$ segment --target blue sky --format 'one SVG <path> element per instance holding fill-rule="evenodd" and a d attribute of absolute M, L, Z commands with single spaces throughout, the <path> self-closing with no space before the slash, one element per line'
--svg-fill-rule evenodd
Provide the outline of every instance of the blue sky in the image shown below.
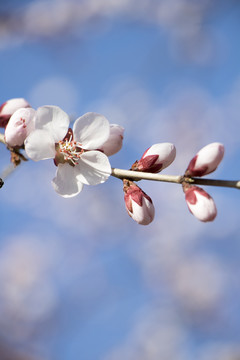
<path fill-rule="evenodd" d="M 218 215 L 214 223 L 204 224 L 199 222 L 188 212 L 181 188 L 175 185 L 142 181 L 141 186 L 154 201 L 156 212 L 154 223 L 146 227 L 134 223 L 125 212 L 121 181 L 113 178 L 101 186 L 87 187 L 74 199 L 64 199 L 55 194 L 50 182 L 56 172 L 52 161 L 22 163 L 7 179 L 1 191 L 0 274 L 2 289 L 0 296 L 0 339 L 14 348 L 17 354 L 23 352 L 35 359 L 57 360 L 180 359 L 214 360 L 221 353 L 224 359 L 230 359 L 231 354 L 239 354 L 239 202 L 237 189 L 207 188 L 217 204 Z M 47 3 L 36 12 L 30 7 L 39 1 L 11 2 L 0 9 L 8 9 L 20 28 L 11 27 L 14 22 L 6 22 L 0 33 L 1 103 L 10 98 L 25 97 L 34 108 L 48 104 L 61 106 L 74 119 L 88 111 L 96 111 L 106 116 L 110 122 L 125 126 L 124 148 L 110 159 L 112 166 L 127 169 L 153 143 L 169 141 L 176 145 L 177 155 L 175 162 L 164 173 L 181 174 L 197 151 L 210 142 L 219 141 L 225 143 L 226 153 L 222 163 L 211 178 L 239 179 L 239 103 L 240 89 L 239 6 L 221 1 L 222 9 L 214 2 L 211 7 L 207 0 L 197 10 L 191 7 L 194 1 L 180 1 L 181 7 L 167 7 L 168 2 L 161 0 L 165 16 L 156 17 L 157 2 L 140 2 L 133 13 L 134 0 L 111 2 L 86 2 L 93 7 L 86 10 L 85 18 L 75 16 L 69 23 L 59 22 L 63 13 L 55 12 L 47 34 L 42 33 L 46 27 L 34 15 L 47 8 Z M 2 172 L 9 165 L 9 154 L 2 144 L 0 166 Z M 50 1 L 55 10 L 69 2 Z M 31 14 L 33 24 L 22 21 L 27 12 Z M 68 7 L 75 6 L 84 2 L 70 1 Z"/>

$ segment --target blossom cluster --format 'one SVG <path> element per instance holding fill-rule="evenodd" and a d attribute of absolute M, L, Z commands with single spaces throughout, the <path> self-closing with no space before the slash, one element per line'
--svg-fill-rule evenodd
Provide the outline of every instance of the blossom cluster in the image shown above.
<path fill-rule="evenodd" d="M 4 140 L 12 155 L 12 160 L 16 166 L 20 161 L 16 156 L 24 157 L 19 151 L 24 149 L 28 158 L 36 161 L 48 159 L 53 159 L 54 163 L 57 168 L 55 176 L 52 181 L 52 186 L 58 194 L 66 198 L 75 196 L 81 192 L 84 185 L 95 185 L 105 182 L 112 173 L 109 157 L 119 151 L 122 147 L 124 128 L 116 124 L 112 124 L 101 114 L 89 112 L 77 118 L 71 129 L 69 116 L 60 107 L 47 105 L 34 110 L 25 99 L 19 98 L 9 100 L 0 106 L 0 126 L 5 129 Z M 216 170 L 224 155 L 224 146 L 220 143 L 216 142 L 203 147 L 190 161 L 183 177 L 182 186 L 189 211 L 199 220 L 205 222 L 214 220 L 217 214 L 216 206 L 211 196 L 203 189 L 190 183 L 187 179 L 204 176 Z M 123 182 L 124 199 L 127 212 L 138 224 L 147 225 L 153 222 L 155 211 L 152 199 L 132 180 L 124 177 Z M 130 170 L 135 172 L 152 173 L 158 173 L 167 167 L 176 159 L 176 147 L 171 143 L 166 142 L 152 145 L 144 152 L 141 158 L 133 163 Z"/>
<path fill-rule="evenodd" d="M 215 171 L 220 163 L 224 155 L 224 148 L 223 144 L 217 142 L 209 144 L 201 149 L 190 162 L 185 173 L 185 177 L 192 177 L 197 176 L 201 177 L 211 173 Z M 183 190 L 185 194 L 185 199 L 187 203 L 189 209 L 191 213 L 201 221 L 205 222 L 214 220 L 217 214 L 217 209 L 213 199 L 206 191 L 199 187 L 183 183 Z"/>
<path fill-rule="evenodd" d="M 142 189 L 132 182 L 124 180 L 125 204 L 128 212 L 131 217 L 140 224 L 146 225 L 152 222 L 154 218 L 154 206 L 151 199 Z M 131 170 L 153 173 L 159 172 L 168 166 L 174 161 L 176 154 L 176 150 L 174 145 L 170 143 L 162 143 L 153 145 L 145 151 L 140 160 L 138 160 L 132 165 Z M 203 147 L 193 158 L 190 162 L 185 172 L 184 177 L 185 179 L 194 177 L 196 176 L 201 177 L 211 173 L 216 170 L 222 159 L 224 154 L 224 146 L 220 143 L 215 142 Z M 183 181 L 182 186 L 185 194 L 185 198 L 189 211 L 199 220 L 205 222 L 213 221 L 217 214 L 217 209 L 213 199 L 207 192 L 198 186 L 192 185 L 185 181 Z"/>
<path fill-rule="evenodd" d="M 63 110 L 56 106 L 43 106 L 35 110 L 23 99 L 12 99 L 1 105 L 0 120 L 5 128 L 5 141 L 8 146 L 14 149 L 23 147 L 28 157 L 35 161 L 43 160 L 52 158 L 57 168 L 56 174 L 52 182 L 53 187 L 58 194 L 64 197 L 71 197 L 80 193 L 84 184 L 89 185 L 96 185 L 105 182 L 111 174 L 111 166 L 108 157 L 121 150 L 124 130 L 121 126 L 114 124 L 110 124 L 106 118 L 102 115 L 92 112 L 87 113 L 76 119 L 71 129 L 70 126 L 70 118 Z"/>
<path fill-rule="evenodd" d="M 151 198 L 139 187 L 132 181 L 127 181 L 125 178 L 123 181 L 124 187 L 123 185 L 125 204 L 128 214 L 138 223 L 143 225 L 147 225 L 151 223 L 154 219 L 155 211 L 153 203 Z M 153 145 L 144 152 L 140 160 L 135 161 L 131 167 L 131 170 L 136 171 L 155 173 L 159 172 L 168 166 L 174 161 L 176 154 L 176 149 L 174 145 L 170 143 L 160 143 Z"/>

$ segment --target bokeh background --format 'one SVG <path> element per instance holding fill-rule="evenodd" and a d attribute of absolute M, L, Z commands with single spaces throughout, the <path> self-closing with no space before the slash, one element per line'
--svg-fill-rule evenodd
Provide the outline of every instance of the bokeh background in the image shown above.
<path fill-rule="evenodd" d="M 147 227 L 136 224 L 125 212 L 121 180 L 110 178 L 105 184 L 94 187 L 85 187 L 80 195 L 71 199 L 64 199 L 58 196 L 50 185 L 56 169 L 51 160 L 37 163 L 25 162 L 7 178 L 0 194 L 0 360 L 240 360 L 240 252 L 239 193 L 236 189 L 207 188 L 217 204 L 218 216 L 213 223 L 201 223 L 190 214 L 185 203 L 181 187 L 177 185 L 142 181 L 140 185 L 153 199 L 156 211 L 155 221 Z M 34 108 L 44 105 L 58 105 L 70 114 L 72 120 L 89 111 L 101 112 L 113 123 L 117 123 L 125 127 L 124 145 L 121 152 L 111 157 L 111 166 L 128 169 L 150 145 L 160 142 L 173 142 L 177 149 L 176 161 L 162 173 L 181 175 L 197 150 L 211 142 L 222 142 L 226 149 L 224 160 L 215 173 L 208 177 L 236 180 L 240 178 L 239 145 L 240 123 L 240 2 L 231 0 L 49 0 L 9 0 L 0 2 L 0 103 L 15 97 L 25 97 Z M 1 143 L 0 170 L 4 172 L 10 161 L 8 152 Z"/>

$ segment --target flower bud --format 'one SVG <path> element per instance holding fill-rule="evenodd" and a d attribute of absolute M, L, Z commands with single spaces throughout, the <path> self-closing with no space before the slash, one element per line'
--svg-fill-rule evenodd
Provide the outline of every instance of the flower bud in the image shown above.
<path fill-rule="evenodd" d="M 131 170 L 138 171 L 155 173 L 159 172 L 168 166 L 174 161 L 176 154 L 176 149 L 174 145 L 170 143 L 158 143 L 160 144 L 155 144 L 146 150 L 139 161 L 137 161 L 132 165 Z"/>
<path fill-rule="evenodd" d="M 186 171 L 185 175 L 188 176 L 200 176 L 200 177 L 211 173 L 216 170 L 216 169 L 220 163 L 224 155 L 224 146 L 220 143 L 217 142 L 209 144 L 201 149 L 190 162 Z"/>
<path fill-rule="evenodd" d="M 153 221 L 155 212 L 154 206 L 150 197 L 144 192 L 136 184 L 131 181 L 127 180 L 123 180 L 124 184 L 124 190 L 125 194 L 124 197 L 126 209 L 129 215 L 139 224 L 144 225 L 148 225 Z"/>
<path fill-rule="evenodd" d="M 0 106 L 0 127 L 6 127 L 7 124 L 10 118 L 16 110 L 20 109 L 21 108 L 26 108 L 30 107 L 29 103 L 23 98 L 14 98 L 7 101 Z"/>
<path fill-rule="evenodd" d="M 33 131 L 35 127 L 34 118 L 35 114 L 35 110 L 31 108 L 21 108 L 14 112 L 14 113 L 10 118 L 5 130 L 5 140 L 8 145 L 12 147 L 18 146 L 22 146 L 24 143 L 24 141 L 31 131 Z"/>
<path fill-rule="evenodd" d="M 196 186 L 191 186 L 189 187 L 188 187 L 184 190 L 185 194 L 185 199 L 190 212 L 199 220 L 205 222 L 213 221 L 215 218 L 217 214 L 217 210 L 214 201 L 210 195 L 201 188 Z"/>
<path fill-rule="evenodd" d="M 124 128 L 119 125 L 115 124 L 110 124 L 110 134 L 108 140 L 103 144 L 99 150 L 104 151 L 102 152 L 108 156 L 114 155 L 116 153 L 122 148 L 122 144 L 123 138 Z"/>

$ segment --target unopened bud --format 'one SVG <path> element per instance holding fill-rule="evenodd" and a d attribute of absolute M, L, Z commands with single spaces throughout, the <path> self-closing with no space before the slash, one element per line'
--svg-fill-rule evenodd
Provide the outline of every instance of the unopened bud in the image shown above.
<path fill-rule="evenodd" d="M 31 108 L 21 108 L 14 112 L 14 113 L 11 117 L 6 127 L 5 132 L 5 140 L 8 145 L 12 147 L 18 146 L 22 146 L 24 143 L 24 141 L 31 131 L 33 131 L 35 127 L 35 122 L 34 118 L 35 114 L 35 110 Z"/>
<path fill-rule="evenodd" d="M 124 190 L 125 194 L 124 197 L 126 209 L 129 215 L 139 224 L 143 225 L 147 225 L 151 223 L 154 219 L 155 211 L 153 203 L 150 197 L 140 188 L 136 184 L 131 181 L 127 180 L 123 180 L 124 186 Z"/>
<path fill-rule="evenodd" d="M 201 149 L 190 162 L 186 171 L 185 175 L 188 176 L 200 176 L 200 177 L 211 173 L 216 170 L 216 169 L 220 163 L 224 155 L 224 148 L 223 144 L 217 142 L 209 144 Z"/>
<path fill-rule="evenodd" d="M 174 145 L 170 143 L 158 143 L 160 144 L 155 144 L 146 150 L 139 161 L 137 161 L 132 165 L 131 170 L 138 171 L 155 173 L 159 172 L 170 165 L 174 160 L 176 156 L 176 149 Z"/>
<path fill-rule="evenodd" d="M 103 144 L 99 150 L 104 151 L 102 152 L 108 156 L 114 155 L 116 153 L 121 150 L 122 146 L 124 130 L 124 128 L 119 125 L 115 124 L 110 124 L 110 134 L 108 140 Z"/>
<path fill-rule="evenodd" d="M 7 124 L 10 118 L 16 110 L 20 109 L 21 108 L 26 108 L 30 107 L 29 103 L 23 98 L 14 98 L 7 101 L 0 106 L 0 127 L 6 127 Z"/>
<path fill-rule="evenodd" d="M 190 212 L 199 220 L 205 222 L 213 221 L 215 218 L 217 214 L 217 210 L 214 201 L 210 195 L 201 188 L 196 186 L 191 186 L 184 189 L 185 195 L 185 199 Z"/>

